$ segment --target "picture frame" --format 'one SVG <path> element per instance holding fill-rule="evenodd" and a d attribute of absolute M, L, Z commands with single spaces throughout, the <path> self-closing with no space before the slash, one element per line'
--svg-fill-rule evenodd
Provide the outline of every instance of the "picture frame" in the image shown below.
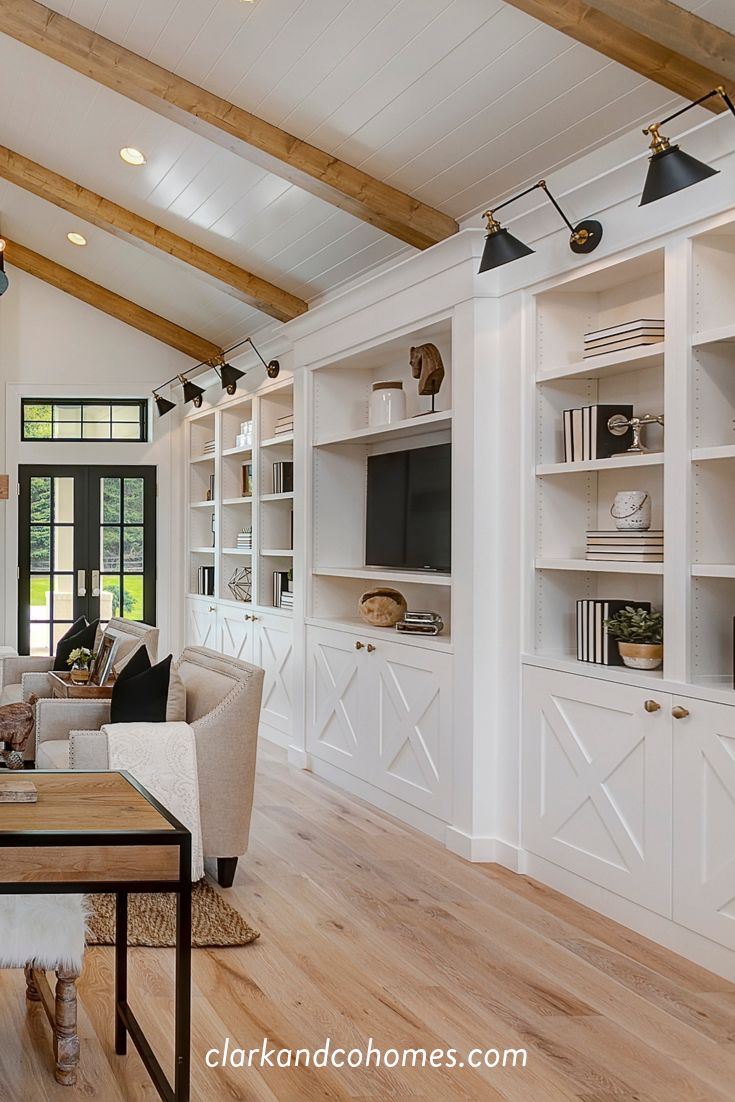
<path fill-rule="evenodd" d="M 91 674 L 91 683 L 98 686 L 104 686 L 108 681 L 112 667 L 113 660 L 119 644 L 119 640 L 113 636 L 109 636 L 105 634 L 101 641 Z"/>
<path fill-rule="evenodd" d="M 251 497 L 253 493 L 253 466 L 252 462 L 242 463 L 242 497 Z"/>

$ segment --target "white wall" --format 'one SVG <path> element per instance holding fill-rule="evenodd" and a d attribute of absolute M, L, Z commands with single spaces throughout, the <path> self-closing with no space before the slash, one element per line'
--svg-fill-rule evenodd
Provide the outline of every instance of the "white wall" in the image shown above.
<path fill-rule="evenodd" d="M 3 414 L 0 418 L 0 470 L 11 474 L 11 500 L 0 504 L 0 578 L 4 579 L 0 599 L 0 642 L 14 643 L 16 632 L 17 506 L 16 493 L 18 463 L 136 463 L 158 466 L 158 572 L 157 599 L 162 653 L 177 652 L 181 642 L 181 564 L 178 550 L 183 544 L 183 463 L 178 410 L 161 419 L 151 416 L 152 440 L 149 444 L 20 443 L 20 396 L 149 397 L 152 387 L 192 364 L 189 359 L 157 341 L 22 272 L 8 266 L 9 288 L 0 300 L 0 393 L 3 399 Z"/>

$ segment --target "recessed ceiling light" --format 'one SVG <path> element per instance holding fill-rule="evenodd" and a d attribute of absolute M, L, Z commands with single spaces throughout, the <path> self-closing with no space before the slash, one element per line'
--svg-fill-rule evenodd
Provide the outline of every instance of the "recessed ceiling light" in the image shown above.
<path fill-rule="evenodd" d="M 87 246 L 87 240 L 82 234 L 75 232 L 68 232 L 67 237 L 68 241 L 74 245 L 79 246 Z"/>
<path fill-rule="evenodd" d="M 128 164 L 135 166 L 141 166 L 146 164 L 146 157 L 141 151 L 133 147 L 123 147 L 120 151 L 120 157 Z"/>

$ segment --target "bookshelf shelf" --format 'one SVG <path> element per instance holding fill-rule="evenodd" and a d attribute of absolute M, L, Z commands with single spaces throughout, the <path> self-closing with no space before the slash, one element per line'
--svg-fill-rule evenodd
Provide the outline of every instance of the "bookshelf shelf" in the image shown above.
<path fill-rule="evenodd" d="M 231 547 L 226 547 L 222 548 L 222 555 L 236 555 L 246 557 L 252 557 L 253 551 L 249 550 Z"/>
<path fill-rule="evenodd" d="M 723 446 L 703 447 L 692 449 L 691 456 L 692 462 L 704 462 L 735 458 L 735 445 L 721 445 Z"/>
<path fill-rule="evenodd" d="M 190 548 L 191 553 L 196 554 L 215 555 L 215 549 L 216 548 L 212 547 L 195 546 Z"/>
<path fill-rule="evenodd" d="M 246 447 L 233 447 L 223 450 L 221 454 L 224 457 L 243 455 L 248 455 L 252 454 L 253 449 L 251 445 Z"/>
<path fill-rule="evenodd" d="M 415 572 L 368 567 L 315 567 L 313 573 L 318 576 L 340 578 L 352 578 L 386 582 L 450 587 L 452 583 L 451 575 L 429 572 Z"/>
<path fill-rule="evenodd" d="M 223 506 L 232 506 L 249 505 L 253 503 L 253 496 L 244 496 L 240 497 L 225 498 L 221 501 Z"/>
<path fill-rule="evenodd" d="M 575 362 L 564 366 L 555 367 L 547 371 L 539 371 L 536 376 L 536 383 L 541 384 L 570 379 L 593 379 L 611 375 L 617 375 L 630 371 L 662 366 L 664 361 L 664 341 L 656 344 L 617 352 L 604 354 Z"/>
<path fill-rule="evenodd" d="M 717 578 L 730 579 L 735 578 L 735 564 L 710 564 L 696 563 L 691 565 L 691 576 L 699 578 Z"/>
<path fill-rule="evenodd" d="M 536 467 L 536 476 L 543 477 L 586 472 L 594 472 L 641 467 L 653 467 L 662 466 L 664 462 L 663 452 L 648 452 L 638 455 L 629 455 L 623 454 L 606 459 L 585 461 L 541 464 Z"/>
<path fill-rule="evenodd" d="M 194 465 L 204 463 L 214 463 L 215 459 L 214 454 L 208 454 L 206 455 L 197 455 L 190 458 L 190 464 Z"/>
<path fill-rule="evenodd" d="M 208 509 L 212 510 L 215 509 L 215 502 L 211 500 L 207 500 L 203 501 L 190 502 L 190 509 Z"/>
<path fill-rule="evenodd" d="M 621 573 L 635 575 L 664 575 L 664 562 L 634 562 L 630 563 L 613 560 L 559 559 L 537 558 L 534 565 L 537 570 L 552 571 L 568 571 L 588 573 Z"/>
<path fill-rule="evenodd" d="M 275 493 L 261 494 L 260 498 L 261 502 L 293 501 L 294 497 L 294 492 L 282 492 L 280 493 Z"/>
<path fill-rule="evenodd" d="M 735 342 L 735 323 L 731 323 L 726 325 L 697 332 L 695 332 L 692 338 L 692 344 L 694 348 L 721 343 L 731 343 Z"/>
<path fill-rule="evenodd" d="M 331 628 L 393 644 L 397 642 L 411 646 L 434 649 L 443 652 L 452 653 L 454 648 L 450 634 L 446 630 L 437 636 L 416 635 L 412 636 L 408 633 L 399 633 L 394 629 L 373 627 L 360 618 L 346 616 L 342 617 L 307 617 L 305 622 L 310 626 Z"/>
<path fill-rule="evenodd" d="M 444 431 L 452 424 L 452 410 L 419 415 L 396 422 L 388 426 L 366 427 L 348 433 L 329 436 L 315 441 L 314 447 L 319 448 L 349 444 L 375 443 Z"/>
<path fill-rule="evenodd" d="M 261 441 L 260 447 L 262 449 L 275 447 L 282 444 L 293 443 L 294 438 L 294 434 L 291 432 L 281 434 Z"/>
<path fill-rule="evenodd" d="M 261 549 L 260 553 L 262 557 L 285 558 L 293 558 L 294 553 L 293 549 Z"/>

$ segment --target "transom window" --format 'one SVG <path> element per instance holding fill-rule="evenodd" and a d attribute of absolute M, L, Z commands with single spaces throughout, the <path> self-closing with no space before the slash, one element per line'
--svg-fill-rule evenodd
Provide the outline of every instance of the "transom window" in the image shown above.
<path fill-rule="evenodd" d="M 147 414 L 148 404 L 146 399 L 45 399 L 23 398 L 21 414 L 21 437 L 23 441 L 119 441 L 146 442 L 148 437 Z"/>

